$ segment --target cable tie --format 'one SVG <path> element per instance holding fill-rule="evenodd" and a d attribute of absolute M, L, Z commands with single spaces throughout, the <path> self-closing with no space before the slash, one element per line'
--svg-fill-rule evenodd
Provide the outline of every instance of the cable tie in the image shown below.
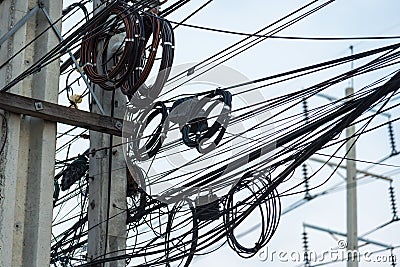
<path fill-rule="evenodd" d="M 97 65 L 89 62 L 88 62 L 86 63 L 81 67 L 83 68 L 87 66 L 95 67 Z"/>

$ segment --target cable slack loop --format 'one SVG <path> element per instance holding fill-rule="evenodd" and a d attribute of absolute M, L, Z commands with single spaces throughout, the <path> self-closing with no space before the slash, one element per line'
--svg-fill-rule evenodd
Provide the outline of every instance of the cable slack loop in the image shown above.
<path fill-rule="evenodd" d="M 128 95 L 134 95 L 132 100 L 136 107 L 143 108 L 149 106 L 160 94 L 169 76 L 173 62 L 175 41 L 171 24 L 167 21 L 149 14 L 144 16 L 145 32 L 146 32 L 145 37 L 144 44 L 146 47 L 152 35 L 152 42 L 148 49 L 143 48 L 141 52 L 139 60 L 135 65 L 136 67 L 134 73 L 122 87 L 123 92 Z M 162 49 L 158 72 L 154 82 L 152 85 L 146 85 L 145 83 L 154 65 L 160 44 Z"/>
<path fill-rule="evenodd" d="M 142 46 L 138 52 L 138 57 L 135 63 L 135 68 L 133 72 L 130 76 L 131 80 L 132 79 L 130 87 L 123 87 L 123 92 L 128 95 L 133 95 L 139 88 L 147 79 L 150 73 L 156 58 L 158 46 L 159 46 L 161 26 L 160 21 L 156 18 L 148 15 L 144 15 L 143 18 L 144 29 L 144 33 L 142 42 Z M 147 47 L 147 44 L 151 37 L 152 39 L 150 47 Z M 148 52 L 148 55 L 145 53 Z"/>
<path fill-rule="evenodd" d="M 146 109 L 139 115 L 138 119 L 134 125 L 133 134 L 132 145 L 134 154 L 136 159 L 140 161 L 144 161 L 153 157 L 157 154 L 161 147 L 166 137 L 169 127 L 167 119 L 168 115 L 168 111 L 164 103 L 160 102 L 156 102 L 151 108 Z M 144 131 L 150 124 L 158 115 L 161 115 L 161 120 L 157 127 L 153 130 L 153 134 L 145 137 Z M 144 145 L 142 146 L 139 144 L 144 140 L 146 140 Z"/>
<path fill-rule="evenodd" d="M 217 89 L 204 97 L 196 104 L 192 113 L 194 118 L 188 121 L 181 129 L 183 142 L 190 147 L 196 147 L 199 153 L 204 154 L 208 153 L 215 149 L 222 140 L 230 119 L 230 114 L 232 107 L 232 96 L 230 92 L 221 89 Z M 208 118 L 221 102 L 223 103 L 223 107 L 213 124 L 208 127 Z M 210 102 L 211 104 L 205 109 L 204 109 Z M 213 99 L 216 97 L 220 97 L 221 98 Z M 210 140 L 213 138 L 214 136 L 214 140 Z"/>
<path fill-rule="evenodd" d="M 235 186 L 229 191 L 225 204 L 224 225 L 229 246 L 240 256 L 244 258 L 249 258 L 253 256 L 264 246 L 269 242 L 276 230 L 280 219 L 280 201 L 278 193 L 276 189 L 271 191 L 266 198 L 262 197 L 263 194 L 269 190 L 269 186 L 272 182 L 269 176 L 262 172 L 249 171 L 243 175 Z M 259 213 L 260 220 L 259 227 L 261 228 L 260 235 L 253 247 L 246 247 L 239 242 L 239 236 L 235 227 L 239 224 L 243 223 L 241 220 L 244 213 L 253 205 L 257 206 Z"/>
<path fill-rule="evenodd" d="M 83 69 L 90 81 L 106 90 L 114 90 L 119 87 L 123 94 L 127 95 L 130 101 L 133 97 L 133 103 L 140 108 L 145 108 L 152 104 L 160 94 L 169 76 L 173 62 L 175 42 L 172 26 L 167 20 L 159 18 L 155 13 L 139 11 L 135 6 L 119 0 L 107 13 L 103 13 L 94 19 L 91 27 L 87 29 L 82 39 L 80 54 Z M 157 77 L 152 85 L 146 85 L 145 83 L 149 76 L 157 59 L 160 44 L 162 50 Z"/>
<path fill-rule="evenodd" d="M 86 74 L 91 81 L 106 90 L 113 90 L 123 84 L 126 80 L 129 74 L 133 72 L 134 64 L 130 57 L 137 54 L 138 43 L 136 38 L 134 38 L 135 34 L 140 34 L 140 23 L 137 23 L 138 19 L 138 14 L 129 10 L 125 3 L 119 2 L 109 12 L 104 14 L 97 19 L 92 27 L 88 29 L 83 39 L 81 47 L 81 61 L 83 64 L 83 68 Z M 124 42 L 117 46 L 116 51 L 112 51 L 114 47 L 110 46 L 114 39 L 124 38 Z M 132 42 L 126 42 L 126 40 L 135 40 Z"/>
<path fill-rule="evenodd" d="M 169 212 L 165 236 L 165 254 L 167 260 L 171 258 L 170 254 L 172 250 L 186 251 L 186 256 L 182 258 L 180 264 L 185 263 L 181 266 L 189 267 L 192 260 L 196 251 L 199 234 L 199 223 L 195 216 L 195 208 L 193 204 L 191 199 L 185 197 L 184 199 L 175 203 L 171 211 Z M 182 228 L 188 227 L 187 234 L 182 234 Z M 186 215 L 184 219 L 180 218 L 182 214 Z"/>

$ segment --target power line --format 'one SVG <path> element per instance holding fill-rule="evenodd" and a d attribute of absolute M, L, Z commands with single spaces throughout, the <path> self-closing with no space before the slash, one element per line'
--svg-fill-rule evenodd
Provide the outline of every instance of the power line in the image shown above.
<path fill-rule="evenodd" d="M 272 35 L 267 37 L 270 39 L 297 40 L 304 41 L 339 41 L 360 40 L 364 40 L 364 41 L 368 40 L 372 41 L 377 40 L 395 40 L 400 39 L 400 36 L 348 36 L 350 37 L 342 36 L 334 37 L 314 36 L 316 37 L 308 36 L 286 36 Z M 265 38 L 265 35 L 248 33 L 236 31 L 226 30 L 209 27 L 190 24 L 168 20 L 169 22 L 178 26 L 183 26 L 196 29 L 214 32 L 218 33 L 222 33 L 243 36 L 262 38 Z"/>

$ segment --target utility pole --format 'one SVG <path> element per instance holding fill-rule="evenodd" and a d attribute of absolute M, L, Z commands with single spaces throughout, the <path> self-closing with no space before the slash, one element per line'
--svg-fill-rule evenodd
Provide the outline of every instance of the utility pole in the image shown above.
<path fill-rule="evenodd" d="M 356 155 L 355 138 L 350 136 L 353 136 L 355 132 L 355 126 L 353 125 L 346 129 L 346 137 L 349 138 L 346 144 L 347 160 L 346 159 L 347 182 L 346 192 L 347 196 L 347 249 L 353 251 L 358 250 L 358 242 L 357 219 L 357 181 L 356 177 L 357 173 L 356 164 Z M 347 263 L 347 267 L 358 267 L 358 259 L 349 257 Z M 346 93 L 348 102 L 352 97 L 354 93 L 354 89 L 350 87 L 346 89 Z"/>
<path fill-rule="evenodd" d="M 346 150 L 347 154 L 346 167 L 347 187 L 346 185 L 347 207 L 347 249 L 350 251 L 354 251 L 358 250 L 358 241 L 357 218 L 357 182 L 356 175 L 357 177 L 356 160 L 356 149 L 355 138 L 350 136 L 352 136 L 355 134 L 355 126 L 353 125 L 346 129 L 346 138 L 349 138 L 346 144 Z M 352 78 L 350 83 L 350 87 L 346 88 L 346 100 L 350 102 L 353 98 L 354 92 L 354 79 Z M 347 263 L 347 267 L 358 267 L 358 259 L 349 257 Z M 351 55 L 355 54 L 354 53 L 354 47 L 350 46 Z M 351 63 L 351 70 L 355 69 L 353 60 Z"/>
<path fill-rule="evenodd" d="M 126 166 L 122 146 L 116 146 L 115 148 L 98 151 L 91 155 L 89 165 L 89 192 L 88 225 L 89 229 L 88 236 L 88 262 L 126 254 L 126 221 L 127 217 L 126 210 Z M 123 118 L 127 99 L 117 87 L 113 102 L 113 92 L 107 91 L 95 85 L 93 88 L 96 95 L 105 112 L 108 116 L 112 115 L 119 118 Z M 114 136 L 93 131 L 90 131 L 90 150 L 118 145 L 122 143 L 121 137 Z M 126 266 L 125 260 L 120 260 L 105 264 L 104 266 L 111 266 L 119 267 Z M 95 13 L 101 10 L 104 1 L 98 0 L 93 1 Z M 99 106 L 94 103 L 92 105 L 92 112 L 101 114 Z"/>
<path fill-rule="evenodd" d="M 6 142 L 5 149 L 0 157 L 0 266 L 50 266 L 50 246 L 53 203 L 54 173 L 56 138 L 56 123 L 47 121 L 41 119 L 9 112 L 4 112 L 7 120 L 7 126 L 8 137 Z M 5 62 L 18 52 L 18 55 L 6 66 L 0 70 L 0 88 L 5 85 L 58 44 L 59 40 L 56 35 L 51 29 L 47 30 L 49 23 L 43 12 L 38 12 L 38 0 L 2 0 L 0 4 L 0 35 L 4 36 L 8 31 L 9 34 L 2 44 L 0 50 L 0 63 Z M 59 60 L 55 60 L 48 65 L 43 67 L 41 71 L 19 83 L 11 89 L 12 93 L 54 103 L 58 102 L 59 76 Z M 42 0 L 40 4 L 54 20 L 60 18 L 62 9 L 62 1 Z M 39 38 L 35 42 L 22 51 L 17 52 L 35 38 Z M 29 19 L 20 21 L 26 14 L 30 14 Z M 60 29 L 61 23 L 55 25 Z M 44 35 L 38 36 L 45 31 Z"/>

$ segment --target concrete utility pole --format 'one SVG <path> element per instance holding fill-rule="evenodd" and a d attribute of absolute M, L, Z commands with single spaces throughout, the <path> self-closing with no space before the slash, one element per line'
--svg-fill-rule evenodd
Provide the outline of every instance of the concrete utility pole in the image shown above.
<path fill-rule="evenodd" d="M 89 203 L 88 218 L 89 222 L 88 243 L 88 261 L 101 259 L 125 254 L 126 242 L 126 222 L 127 216 L 126 211 L 126 164 L 124 158 L 122 146 L 113 147 L 110 155 L 110 149 L 98 151 L 90 158 L 89 169 Z M 106 114 L 111 115 L 112 107 L 114 104 L 114 116 L 123 118 L 127 99 L 118 88 L 116 89 L 114 103 L 112 103 L 112 92 L 103 90 L 98 86 L 94 86 L 95 92 Z M 116 145 L 122 143 L 122 138 L 100 133 L 94 131 L 90 131 L 90 145 L 91 149 L 96 149 L 110 146 L 110 144 Z M 103 266 L 116 266 L 121 267 L 126 265 L 125 260 L 121 260 L 108 263 Z M 102 5 L 102 0 L 94 0 L 93 3 L 95 9 Z M 98 106 L 94 103 L 92 107 L 92 112 L 100 113 Z M 111 159 L 111 169 L 108 167 Z"/>
<path fill-rule="evenodd" d="M 56 139 L 56 123 L 28 116 L 5 112 L 8 124 L 8 137 L 4 152 L 0 157 L 0 266 L 50 266 L 50 246 L 53 203 L 54 171 Z M 59 79 L 59 61 L 55 60 L 51 65 L 43 67 L 41 71 L 19 83 L 11 89 L 12 93 L 47 101 L 57 103 L 58 99 Z M 31 45 L 18 54 L 9 64 L 0 70 L 0 88 L 5 85 L 58 44 L 59 40 L 54 32 L 50 28 Z M 49 24 L 43 12 L 36 12 L 17 30 L 3 43 L 0 49 L 0 64 L 4 63 L 27 44 L 48 28 Z M 2 0 L 0 4 L 0 35 L 3 36 L 15 27 L 22 18 L 38 5 L 38 0 Z M 62 6 L 62 1 L 42 0 L 41 2 L 51 17 L 55 20 L 61 16 Z M 62 25 L 56 24 L 59 29 Z"/>
<path fill-rule="evenodd" d="M 358 250 L 358 242 L 357 219 L 357 182 L 356 175 L 357 177 L 356 160 L 355 162 L 356 156 L 355 138 L 351 137 L 346 144 L 347 158 L 346 162 L 347 174 L 347 237 L 347 249 L 353 251 Z M 348 267 L 358 267 L 358 259 L 349 257 L 347 264 Z M 348 138 L 354 135 L 355 131 L 355 125 L 346 128 L 346 137 Z M 346 92 L 347 100 L 351 99 L 354 92 L 354 88 L 348 87 L 350 88 L 346 88 Z"/>

